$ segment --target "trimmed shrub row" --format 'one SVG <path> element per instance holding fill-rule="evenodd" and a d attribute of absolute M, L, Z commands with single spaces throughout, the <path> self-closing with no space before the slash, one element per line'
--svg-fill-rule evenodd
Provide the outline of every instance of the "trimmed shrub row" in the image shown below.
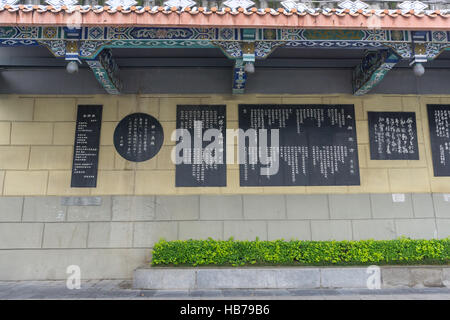
<path fill-rule="evenodd" d="M 268 241 L 236 241 L 231 238 L 225 241 L 209 239 L 205 240 L 167 241 L 161 240 L 154 246 L 152 256 L 152 265 L 157 266 L 234 266 L 267 265 L 325 266 L 366 265 L 375 264 L 380 265 L 393 264 L 450 264 L 450 238 L 438 240 L 414 240 L 406 238 L 379 241 L 373 240 L 351 241 L 286 241 L 282 240 Z"/>

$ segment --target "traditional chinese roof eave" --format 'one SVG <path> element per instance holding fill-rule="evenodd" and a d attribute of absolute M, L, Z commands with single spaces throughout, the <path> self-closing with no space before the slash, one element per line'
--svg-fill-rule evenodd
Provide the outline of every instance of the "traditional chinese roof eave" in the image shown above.
<path fill-rule="evenodd" d="M 75 62 L 88 64 L 97 79 L 109 94 L 121 93 L 120 67 L 114 58 L 112 49 L 119 48 L 219 48 L 228 58 L 233 60 L 233 74 L 232 93 L 244 93 L 247 80 L 247 69 L 251 70 L 257 60 L 266 59 L 276 48 L 334 48 L 365 49 L 361 62 L 354 67 L 352 81 L 354 95 L 362 95 L 370 91 L 401 60 L 408 60 L 410 66 L 425 63 L 434 59 L 445 50 L 450 49 L 450 10 L 428 10 L 419 12 L 395 10 L 365 10 L 351 11 L 347 9 L 309 9 L 305 11 L 278 9 L 237 9 L 197 8 L 180 10 L 166 7 L 132 7 L 128 9 L 96 6 L 79 6 L 56 8 L 50 6 L 8 5 L 0 7 L 0 46 L 46 46 L 57 58 L 64 58 L 72 67 Z"/>
<path fill-rule="evenodd" d="M 352 12 L 348 10 L 312 13 L 280 10 L 276 11 L 268 9 L 263 11 L 253 10 L 248 11 L 214 10 L 178 11 L 174 8 L 169 10 L 162 8 L 154 10 L 148 7 L 139 9 L 133 7 L 128 10 L 110 10 L 108 6 L 100 9 L 91 7 L 87 9 L 78 6 L 69 10 L 65 7 L 58 9 L 51 7 L 36 6 L 32 8 L 20 5 L 15 8 L 10 6 L 0 7 L 0 26 L 64 26 L 76 24 L 80 26 L 104 26 L 117 27 L 121 26 L 160 27 L 196 27 L 241 28 L 292 28 L 315 29 L 351 29 L 356 30 L 375 29 L 398 30 L 435 30 L 450 31 L 450 13 L 437 11 L 416 14 L 412 11 L 408 13 L 403 13 L 399 10 L 372 10 Z"/>

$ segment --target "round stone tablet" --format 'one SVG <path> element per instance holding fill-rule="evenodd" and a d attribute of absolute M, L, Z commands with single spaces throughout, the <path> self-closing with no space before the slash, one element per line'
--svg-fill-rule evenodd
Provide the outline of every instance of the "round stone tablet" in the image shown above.
<path fill-rule="evenodd" d="M 151 115 L 143 113 L 133 113 L 123 118 L 117 126 L 114 132 L 114 144 L 117 151 L 122 157 L 129 161 L 140 162 L 148 160 L 154 157 L 159 151 L 163 143 L 164 137 L 163 129 L 159 121 Z"/>

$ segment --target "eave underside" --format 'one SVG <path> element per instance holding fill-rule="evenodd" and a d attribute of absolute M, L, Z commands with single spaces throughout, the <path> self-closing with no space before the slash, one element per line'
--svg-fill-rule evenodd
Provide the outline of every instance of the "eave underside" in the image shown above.
<path fill-rule="evenodd" d="M 282 69 L 298 70 L 305 69 L 351 69 L 353 94 L 360 95 L 367 93 L 380 83 L 388 71 L 397 68 L 407 68 L 418 63 L 425 64 L 426 68 L 446 69 L 448 64 L 445 60 L 436 60 L 450 45 L 450 32 L 443 30 L 437 31 L 379 30 L 354 30 L 283 28 L 193 28 L 126 27 L 118 28 L 109 26 L 83 27 L 78 26 L 64 27 L 26 26 L 28 27 L 0 27 L 0 48 L 3 52 L 0 68 L 7 70 L 23 68 L 64 68 L 68 62 L 79 64 L 81 69 L 89 66 L 98 81 L 107 93 L 122 94 L 122 86 L 127 87 L 120 78 L 125 69 L 166 68 L 225 68 L 230 70 L 232 94 L 244 93 L 249 80 L 253 77 L 249 72 L 254 64 L 257 70 Z M 8 54 L 7 49 L 18 48 L 31 52 L 46 47 L 53 57 L 22 56 L 17 52 Z M 165 50 L 164 53 L 156 54 L 159 50 Z"/>

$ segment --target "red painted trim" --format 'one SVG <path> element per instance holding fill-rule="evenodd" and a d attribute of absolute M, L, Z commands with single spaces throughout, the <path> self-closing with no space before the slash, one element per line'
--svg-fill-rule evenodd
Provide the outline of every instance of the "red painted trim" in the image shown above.
<path fill-rule="evenodd" d="M 0 11 L 0 26 L 62 26 L 76 22 L 83 26 L 142 26 L 165 27 L 222 27 L 285 28 L 330 29 L 379 29 L 402 30 L 450 30 L 450 15 L 441 15 L 438 10 L 432 15 L 420 15 L 395 13 L 378 15 L 360 12 L 352 14 L 348 12 L 339 14 L 332 12 L 328 14 L 323 13 L 311 14 L 300 14 L 295 12 L 287 13 L 283 12 L 271 13 L 267 10 L 263 13 L 259 12 L 223 12 L 219 11 L 213 12 L 194 12 L 190 11 L 182 12 L 160 10 L 152 13 L 147 7 L 143 12 L 125 11 L 109 12 L 104 8 L 98 12 L 91 10 L 69 13 L 62 9 L 58 11 L 18 10 L 10 10 L 4 9 Z"/>

